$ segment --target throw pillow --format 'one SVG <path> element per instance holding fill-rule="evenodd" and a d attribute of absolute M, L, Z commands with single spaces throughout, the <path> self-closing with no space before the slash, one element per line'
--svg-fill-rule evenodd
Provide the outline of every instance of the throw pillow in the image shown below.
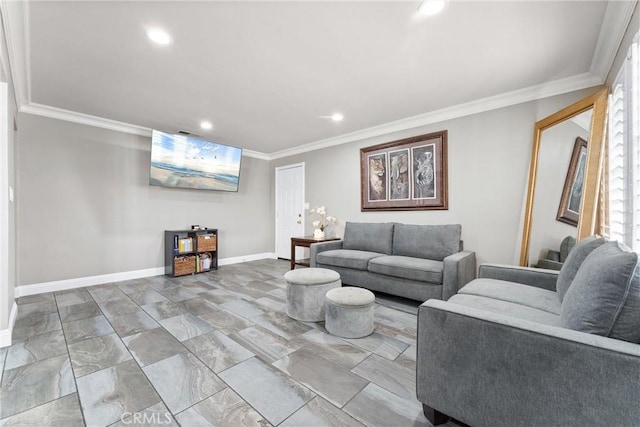
<path fill-rule="evenodd" d="M 561 325 L 571 329 L 632 342 L 640 344 L 640 269 L 637 254 L 617 242 L 611 241 L 594 249 L 582 264 L 562 302 L 560 316 Z"/>
<path fill-rule="evenodd" d="M 392 243 L 394 223 L 366 223 L 346 222 L 343 241 L 343 249 L 357 250 L 381 253 L 389 255 L 392 253 Z"/>
<path fill-rule="evenodd" d="M 396 224 L 394 229 L 393 244 L 393 254 L 396 255 L 421 258 L 439 261 L 443 261 L 445 257 L 451 255 L 460 251 L 461 228 L 461 224 L 435 225 L 416 225 Z"/>
<path fill-rule="evenodd" d="M 559 273 L 556 284 L 556 292 L 561 303 L 564 299 L 565 295 L 578 271 L 583 262 L 592 251 L 605 243 L 605 239 L 594 236 L 590 236 L 578 242 L 569 253 L 566 260 L 562 266 Z"/>

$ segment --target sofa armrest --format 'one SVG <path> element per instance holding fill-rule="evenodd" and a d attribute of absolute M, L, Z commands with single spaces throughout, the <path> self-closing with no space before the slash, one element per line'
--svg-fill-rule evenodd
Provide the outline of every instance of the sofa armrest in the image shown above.
<path fill-rule="evenodd" d="M 509 281 L 536 287 L 552 291 L 556 291 L 556 283 L 559 271 L 516 266 L 492 264 L 482 264 L 479 268 L 479 272 L 478 277 L 483 278 L 489 278 L 498 280 Z"/>
<path fill-rule="evenodd" d="M 539 259 L 536 268 L 541 269 L 546 269 L 559 271 L 562 268 L 563 264 L 562 262 L 546 259 Z"/>
<path fill-rule="evenodd" d="M 549 249 L 545 258 L 546 259 L 553 261 L 560 262 L 561 260 L 561 256 L 560 251 L 554 250 Z"/>
<path fill-rule="evenodd" d="M 432 299 L 419 306 L 417 340 L 417 397 L 425 405 L 473 426 L 554 425 L 571 426 L 598 425 L 636 425 L 640 417 L 640 383 L 638 377 L 640 370 L 640 345 L 562 328 L 540 324 L 449 302 Z"/>
<path fill-rule="evenodd" d="M 316 267 L 317 263 L 316 262 L 316 257 L 318 253 L 329 250 L 342 249 L 343 240 L 336 240 L 330 241 L 310 244 L 310 267 Z"/>
<path fill-rule="evenodd" d="M 468 283 L 476 277 L 476 259 L 475 252 L 469 251 L 461 251 L 444 258 L 443 263 L 443 291 L 442 299 L 446 300 L 457 293 L 459 289 Z"/>

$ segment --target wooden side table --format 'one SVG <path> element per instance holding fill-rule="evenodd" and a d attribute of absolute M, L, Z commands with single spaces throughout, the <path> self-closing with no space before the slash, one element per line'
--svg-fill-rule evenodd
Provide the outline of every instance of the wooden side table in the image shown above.
<path fill-rule="evenodd" d="M 302 260 L 296 261 L 295 256 L 296 248 L 297 246 L 309 248 L 311 244 L 323 242 L 328 241 L 340 240 L 340 238 L 328 238 L 316 239 L 311 236 L 307 236 L 303 237 L 291 237 L 291 249 L 290 268 L 291 270 L 295 269 L 295 265 L 310 266 L 308 260 Z"/>

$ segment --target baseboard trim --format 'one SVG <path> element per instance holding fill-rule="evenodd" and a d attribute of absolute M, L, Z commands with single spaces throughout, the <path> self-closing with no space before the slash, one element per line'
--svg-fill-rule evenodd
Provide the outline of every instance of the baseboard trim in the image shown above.
<path fill-rule="evenodd" d="M 116 273 L 61 280 L 20 286 L 15 288 L 15 298 L 19 297 L 72 289 L 109 283 L 155 276 L 162 275 L 165 273 L 164 267 L 153 268 Z M 276 258 L 275 253 L 263 253 L 227 258 L 218 260 L 218 265 L 221 266 L 264 259 L 271 259 Z"/>
<path fill-rule="evenodd" d="M 227 258 L 218 260 L 218 265 L 221 266 L 234 264 L 265 259 L 275 259 L 277 258 L 275 253 L 260 253 L 262 254 L 257 254 Z"/>
<path fill-rule="evenodd" d="M 15 322 L 17 315 L 17 305 L 15 301 L 14 302 L 10 312 L 8 328 L 6 329 L 0 330 L 0 348 L 10 346 L 12 341 L 12 332 Z"/>
<path fill-rule="evenodd" d="M 19 297 L 78 288 L 126 280 L 130 280 L 164 274 L 164 267 L 159 267 L 140 270 L 84 277 L 32 284 L 19 286 L 15 288 L 15 297 Z"/>

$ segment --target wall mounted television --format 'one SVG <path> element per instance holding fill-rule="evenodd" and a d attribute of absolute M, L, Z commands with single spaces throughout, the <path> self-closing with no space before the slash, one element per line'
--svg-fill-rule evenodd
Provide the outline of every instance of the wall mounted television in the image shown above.
<path fill-rule="evenodd" d="M 151 162 L 149 184 L 158 186 L 238 192 L 240 169 L 243 149 L 199 139 L 185 135 L 175 135 L 153 130 L 152 135 Z"/>

